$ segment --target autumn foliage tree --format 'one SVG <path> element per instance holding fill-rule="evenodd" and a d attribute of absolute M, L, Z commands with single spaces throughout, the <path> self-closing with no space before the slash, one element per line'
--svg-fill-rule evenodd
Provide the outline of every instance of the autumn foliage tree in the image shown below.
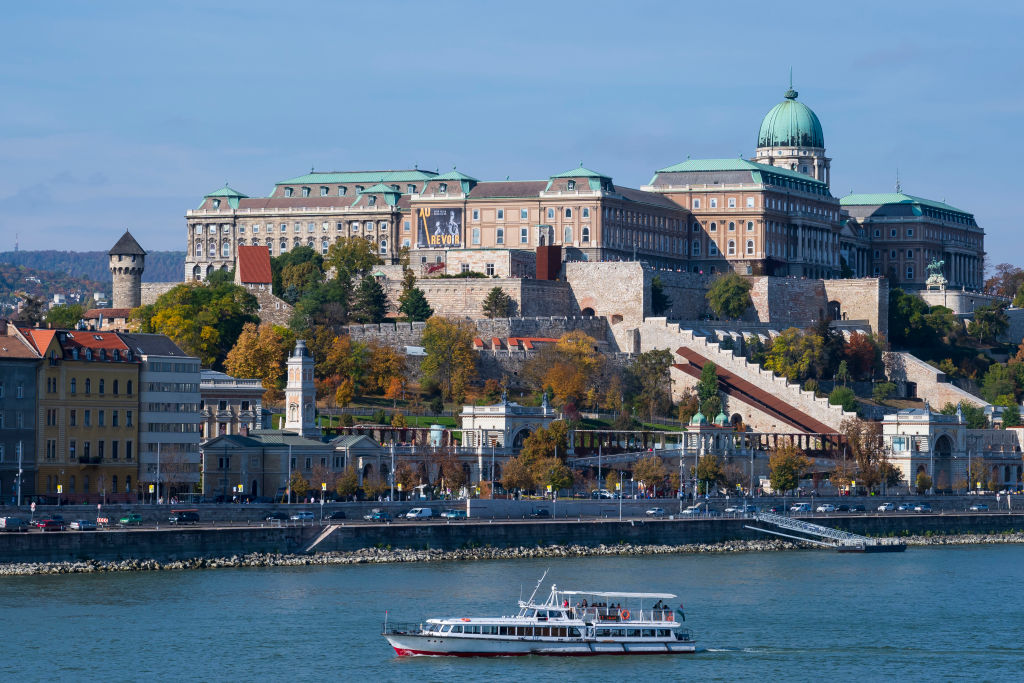
<path fill-rule="evenodd" d="M 769 477 L 773 490 L 777 492 L 786 492 L 796 489 L 799 484 L 800 479 L 813 463 L 800 448 L 790 443 L 785 443 L 778 446 L 769 453 Z"/>
<path fill-rule="evenodd" d="M 224 365 L 226 371 L 235 377 L 260 379 L 265 390 L 264 400 L 269 402 L 278 399 L 284 384 L 285 365 L 288 354 L 294 343 L 293 335 L 289 330 L 266 323 L 258 326 L 252 323 L 246 323 L 235 345 L 227 355 Z"/>
<path fill-rule="evenodd" d="M 552 389 L 554 393 L 552 399 L 555 404 L 561 406 L 571 401 L 580 403 L 587 397 L 589 390 L 597 384 L 604 367 L 604 357 L 596 351 L 596 340 L 582 332 L 577 330 L 564 334 L 555 344 L 545 346 L 532 358 L 525 365 L 523 373 L 528 382 L 537 390 Z"/>
<path fill-rule="evenodd" d="M 424 375 L 434 381 L 439 388 L 444 399 L 460 401 L 464 398 L 469 382 L 476 376 L 475 358 L 471 349 L 476 328 L 467 323 L 434 316 L 426 322 L 422 340 L 426 354 L 421 365 L 421 369 Z"/>

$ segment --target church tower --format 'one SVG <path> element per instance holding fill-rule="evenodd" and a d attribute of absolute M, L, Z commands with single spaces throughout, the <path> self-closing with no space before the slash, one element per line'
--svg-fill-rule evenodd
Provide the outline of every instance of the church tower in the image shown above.
<path fill-rule="evenodd" d="M 823 133 L 819 119 L 811 109 L 797 100 L 798 92 L 793 89 L 791 76 L 789 89 L 785 92 L 783 101 L 771 109 L 763 119 L 759 132 L 754 162 L 783 168 L 810 176 L 826 185 L 830 184 L 830 160 L 826 155 Z"/>
<path fill-rule="evenodd" d="M 315 437 L 321 434 L 315 423 L 315 408 L 314 359 L 302 339 L 296 341 L 296 345 L 287 362 L 286 411 L 285 430 L 293 431 L 304 437 Z"/>
<path fill-rule="evenodd" d="M 112 276 L 112 308 L 138 308 L 141 304 L 141 280 L 144 269 L 144 261 L 146 253 L 131 234 L 127 230 L 114 246 L 108 251 L 109 261 L 109 266 Z"/>

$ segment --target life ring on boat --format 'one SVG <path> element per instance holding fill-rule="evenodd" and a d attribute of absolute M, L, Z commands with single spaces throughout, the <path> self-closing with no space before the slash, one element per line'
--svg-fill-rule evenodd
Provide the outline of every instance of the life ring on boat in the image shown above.
<path fill-rule="evenodd" d="M 472 620 L 469 618 L 462 618 L 461 621 L 465 622 L 469 622 Z"/>
<path fill-rule="evenodd" d="M 628 609 L 623 609 L 619 611 L 619 616 L 621 620 L 626 620 L 627 622 L 630 618 L 630 613 Z"/>

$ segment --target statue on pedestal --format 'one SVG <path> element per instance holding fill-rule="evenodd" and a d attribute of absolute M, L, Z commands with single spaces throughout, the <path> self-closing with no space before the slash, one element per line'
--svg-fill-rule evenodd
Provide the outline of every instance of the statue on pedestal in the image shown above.
<path fill-rule="evenodd" d="M 929 274 L 926 283 L 926 289 L 930 290 L 935 289 L 940 291 L 944 291 L 948 282 L 942 273 L 942 271 L 945 261 L 933 259 L 926 267 Z"/>

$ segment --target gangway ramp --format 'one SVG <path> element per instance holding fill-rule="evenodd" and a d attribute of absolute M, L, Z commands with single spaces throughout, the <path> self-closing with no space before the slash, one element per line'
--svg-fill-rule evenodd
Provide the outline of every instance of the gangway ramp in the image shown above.
<path fill-rule="evenodd" d="M 891 539 L 876 539 L 782 515 L 764 512 L 753 513 L 753 519 L 805 536 L 799 536 L 747 525 L 744 527 L 752 530 L 784 537 L 800 541 L 834 548 L 840 552 L 900 552 L 906 550 L 906 545 Z"/>
<path fill-rule="evenodd" d="M 313 552 L 316 547 L 325 540 L 341 526 L 337 524 L 332 524 L 325 527 L 317 537 L 303 549 L 302 553 L 308 553 Z"/>

